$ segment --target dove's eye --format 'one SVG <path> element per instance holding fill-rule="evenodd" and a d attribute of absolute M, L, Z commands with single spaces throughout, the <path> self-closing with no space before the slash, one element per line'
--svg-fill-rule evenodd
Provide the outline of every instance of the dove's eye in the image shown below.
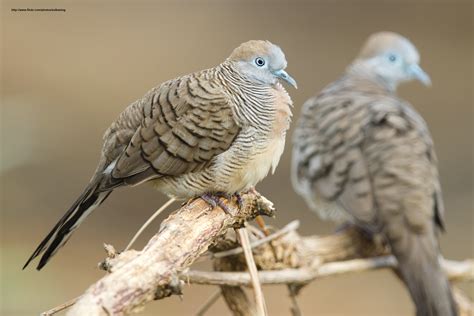
<path fill-rule="evenodd" d="M 259 67 L 263 67 L 265 64 L 265 60 L 261 57 L 257 57 L 255 60 L 255 64 Z"/>
<path fill-rule="evenodd" d="M 390 54 L 388 57 L 389 61 L 393 63 L 397 61 L 397 57 L 393 54 Z"/>

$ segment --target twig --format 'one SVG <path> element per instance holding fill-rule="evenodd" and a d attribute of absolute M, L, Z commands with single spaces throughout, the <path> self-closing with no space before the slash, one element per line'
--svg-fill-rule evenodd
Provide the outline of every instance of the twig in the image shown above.
<path fill-rule="evenodd" d="M 355 259 L 341 262 L 327 263 L 313 269 L 308 268 L 292 269 L 286 269 L 271 271 L 260 271 L 258 275 L 261 285 L 290 284 L 304 284 L 313 281 L 314 279 L 343 274 L 352 273 L 384 268 L 395 268 L 397 264 L 396 258 L 391 255 L 387 256 L 364 259 Z M 191 283 L 211 285 L 248 286 L 252 283 L 248 273 L 238 272 L 211 272 L 190 270 L 181 276 Z M 474 281 L 474 276 L 473 270 L 474 264 L 472 260 L 460 261 L 442 261 L 443 268 L 445 272 L 450 280 L 460 280 L 461 275 L 463 280 Z"/>
<path fill-rule="evenodd" d="M 248 297 L 243 287 L 224 286 L 220 286 L 222 296 L 231 314 L 235 316 L 257 316 L 256 305 Z M 213 261 L 213 269 L 216 271 L 247 271 L 247 266 L 243 255 L 237 257 L 233 256 L 229 256 L 217 259 Z M 230 240 L 226 237 L 221 239 L 216 245 L 216 249 L 228 249 L 228 247 L 234 247 L 237 243 L 235 234 L 231 230 L 228 233 Z M 255 227 L 250 225 L 247 228 Z"/>
<path fill-rule="evenodd" d="M 458 304 L 459 316 L 472 316 L 474 313 L 474 307 L 468 296 L 459 288 L 454 286 L 453 288 L 452 286 L 453 293 L 455 300 Z"/>
<path fill-rule="evenodd" d="M 299 220 L 294 220 L 276 232 L 258 240 L 250 244 L 251 249 L 255 248 L 259 246 L 267 243 L 272 240 L 276 239 L 286 234 L 291 231 L 297 230 L 300 224 Z M 210 256 L 213 258 L 220 258 L 233 255 L 241 254 L 243 251 L 243 247 L 237 247 L 232 249 L 220 252 L 215 253 Z"/>
<path fill-rule="evenodd" d="M 156 211 L 155 212 L 141 227 L 134 236 L 124 250 L 125 251 L 129 250 L 130 248 L 137 239 L 156 217 L 161 214 L 164 210 L 174 202 L 177 201 L 173 198 L 170 198 L 167 202 Z"/>
<path fill-rule="evenodd" d="M 264 220 L 262 217 L 263 216 L 257 216 L 255 219 L 255 221 L 258 225 L 262 231 L 263 231 L 265 236 L 269 236 L 270 234 L 270 233 Z"/>
<path fill-rule="evenodd" d="M 258 316 L 265 316 L 268 314 L 261 286 L 259 281 L 257 268 L 254 260 L 250 244 L 248 233 L 245 227 L 237 228 L 236 230 L 238 234 L 244 253 L 252 285 L 254 292 L 257 309 Z"/>
<path fill-rule="evenodd" d="M 252 225 L 248 225 L 247 227 L 248 229 L 252 234 L 258 238 L 262 238 L 266 237 L 264 232 L 260 229 Z"/>
<path fill-rule="evenodd" d="M 293 284 L 289 284 L 288 287 L 290 298 L 292 303 L 291 310 L 292 316 L 302 316 L 301 309 L 300 309 L 296 298 L 297 294 L 296 286 Z"/>
<path fill-rule="evenodd" d="M 474 281 L 474 260 L 469 259 L 462 261 L 455 261 L 447 259 L 440 257 L 440 262 L 442 266 L 448 274 L 451 281 L 463 280 Z"/>
<path fill-rule="evenodd" d="M 221 296 L 221 290 L 219 289 L 220 290 L 215 291 L 197 311 L 196 316 L 204 316 L 204 315 L 208 310 Z"/>
<path fill-rule="evenodd" d="M 73 305 L 79 300 L 81 296 L 79 296 L 77 297 L 72 299 L 53 308 L 49 310 L 42 313 L 41 312 L 41 316 L 51 316 L 63 310 L 68 308 Z"/>

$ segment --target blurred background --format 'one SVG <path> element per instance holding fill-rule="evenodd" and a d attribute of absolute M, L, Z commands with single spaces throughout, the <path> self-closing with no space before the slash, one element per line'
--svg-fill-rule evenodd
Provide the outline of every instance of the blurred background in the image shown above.
<path fill-rule="evenodd" d="M 146 185 L 121 191 L 112 195 L 98 211 L 94 213 L 43 271 L 37 272 L 33 266 L 22 272 L 21 267 L 40 241 L 67 209 L 88 182 L 96 165 L 104 131 L 126 106 L 143 95 L 150 88 L 170 78 L 216 65 L 222 61 L 242 42 L 252 39 L 267 39 L 282 47 L 289 63 L 287 70 L 297 80 L 299 89 L 287 88 L 295 104 L 294 117 L 298 117 L 302 103 L 340 75 L 355 56 L 366 37 L 373 32 L 383 30 L 396 31 L 410 38 L 421 52 L 421 66 L 431 75 L 434 84 L 430 90 L 415 82 L 401 86 L 398 94 L 411 102 L 427 121 L 436 144 L 447 212 L 447 233 L 442 236 L 441 245 L 444 256 L 454 259 L 473 257 L 473 46 L 473 3 L 469 1 L 284 1 L 54 1 L 2 1 L 1 34 L 2 57 L 1 142 L 1 315 L 34 315 L 77 296 L 103 274 L 95 266 L 105 256 L 101 243 L 108 242 L 121 249 L 150 214 L 165 201 L 165 197 Z M 413 315 L 413 308 L 405 289 L 388 270 L 326 279 L 312 283 L 303 290 L 299 299 L 304 315 Z M 299 232 L 305 235 L 332 233 L 334 224 L 321 222 L 292 190 L 289 179 L 290 149 L 288 140 L 286 150 L 275 175 L 269 177 L 256 188 L 274 202 L 278 209 L 276 218 L 267 222 L 281 227 L 295 218 L 303 221 Z M 213 291 L 213 287 L 191 286 L 185 288 L 183 300 L 174 297 L 149 304 L 141 315 L 191 315 Z M 285 287 L 265 287 L 265 294 L 271 315 L 289 315 L 290 301 Z M 62 8 L 67 12 L 12 12 L 11 8 Z M 224 315 L 229 312 L 220 300 L 207 315 Z M 139 247 L 159 228 L 158 220 L 140 240 Z M 472 298 L 474 290 L 465 284 L 464 288 Z"/>

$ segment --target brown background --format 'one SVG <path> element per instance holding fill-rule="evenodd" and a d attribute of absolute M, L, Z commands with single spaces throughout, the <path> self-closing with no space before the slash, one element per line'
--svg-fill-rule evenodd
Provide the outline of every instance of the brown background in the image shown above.
<path fill-rule="evenodd" d="M 401 87 L 400 95 L 412 102 L 428 122 L 437 147 L 447 212 L 447 233 L 441 240 L 442 249 L 447 258 L 473 257 L 473 149 L 472 145 L 473 107 L 473 2 L 447 1 L 313 1 L 240 2 L 222 1 L 194 3 L 137 1 L 40 1 L 3 1 L 2 18 L 1 193 L 1 315 L 33 315 L 78 295 L 92 282 L 103 274 L 94 267 L 104 256 L 101 244 L 108 241 L 121 249 L 140 225 L 166 199 L 146 185 L 117 192 L 94 214 L 44 270 L 39 273 L 31 268 L 21 272 L 21 266 L 39 242 L 82 190 L 95 168 L 104 130 L 127 105 L 161 82 L 186 73 L 213 66 L 222 61 L 241 42 L 251 39 L 268 39 L 281 46 L 289 62 L 288 71 L 298 82 L 299 90 L 287 88 L 295 103 L 294 114 L 297 118 L 301 104 L 331 81 L 336 79 L 355 55 L 364 39 L 372 32 L 382 30 L 396 31 L 409 37 L 420 50 L 423 66 L 431 76 L 434 84 L 430 90 L 414 82 Z M 300 301 L 304 315 L 411 315 L 413 309 L 405 290 L 389 272 L 381 271 L 327 279 L 312 283 L 301 294 Z M 301 234 L 330 233 L 335 226 L 320 221 L 292 191 L 289 181 L 290 151 L 288 147 L 275 175 L 268 178 L 257 187 L 278 206 L 277 218 L 269 223 L 281 226 L 293 219 L 302 219 Z M 183 301 L 176 297 L 150 304 L 142 315 L 190 315 L 215 290 L 210 287 L 185 287 Z M 289 302 L 285 287 L 266 287 L 265 292 L 271 315 L 289 315 Z M 66 12 L 11 12 L 12 8 L 66 8 Z M 208 315 L 222 315 L 228 312 L 221 300 Z M 158 222 L 141 240 L 140 246 L 158 228 Z M 465 285 L 472 297 L 474 291 Z"/>

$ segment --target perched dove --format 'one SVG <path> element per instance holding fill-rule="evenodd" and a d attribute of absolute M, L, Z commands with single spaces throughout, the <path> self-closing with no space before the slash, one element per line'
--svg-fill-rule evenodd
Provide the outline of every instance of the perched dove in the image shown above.
<path fill-rule="evenodd" d="M 433 142 L 425 122 L 409 104 L 395 95 L 398 84 L 415 78 L 427 85 L 431 84 L 429 77 L 419 66 L 419 54 L 410 41 L 396 33 L 382 32 L 370 36 L 360 53 L 341 78 L 327 87 L 317 96 L 308 100 L 303 106 L 301 116 L 295 130 L 292 167 L 292 178 L 295 189 L 323 219 L 352 222 L 367 232 L 384 234 L 398 260 L 400 276 L 406 282 L 419 316 L 445 316 L 456 315 L 456 309 L 448 282 L 441 269 L 439 261 L 438 232 L 444 229 L 444 209 Z"/>
<path fill-rule="evenodd" d="M 239 45 L 225 61 L 216 67 L 186 75 L 166 82 L 148 92 L 144 97 L 128 106 L 106 131 L 99 164 L 90 182 L 81 195 L 40 244 L 26 263 L 25 267 L 36 257 L 44 252 L 36 269 L 40 270 L 67 240 L 80 223 L 118 187 L 138 184 L 149 181 L 160 191 L 171 197 L 185 199 L 200 196 L 216 201 L 216 194 L 232 195 L 251 188 L 268 174 L 270 169 L 275 170 L 284 148 L 286 131 L 289 127 L 292 101 L 278 79 L 283 80 L 296 87 L 296 81 L 284 71 L 287 65 L 284 54 L 279 47 L 267 41 L 250 41 Z"/>

